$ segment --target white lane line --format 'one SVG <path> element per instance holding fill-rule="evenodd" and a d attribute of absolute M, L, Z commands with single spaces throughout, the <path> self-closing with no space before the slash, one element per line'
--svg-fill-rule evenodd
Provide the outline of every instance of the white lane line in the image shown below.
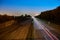
<path fill-rule="evenodd" d="M 54 35 L 45 27 L 43 27 L 45 26 L 40 23 L 39 22 L 35 17 L 32 17 L 34 21 L 38 27 L 39 30 L 39 28 L 44 30 L 44 31 L 51 39 L 52 40 L 58 40 L 58 38 Z"/>

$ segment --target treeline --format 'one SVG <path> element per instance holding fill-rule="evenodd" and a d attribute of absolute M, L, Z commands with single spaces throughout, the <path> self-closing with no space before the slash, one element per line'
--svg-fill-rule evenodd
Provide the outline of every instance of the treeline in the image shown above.
<path fill-rule="evenodd" d="M 25 14 L 25 16 L 21 15 L 22 16 L 10 16 L 6 14 L 4 15 L 0 15 L 0 23 L 6 22 L 7 21 L 14 20 L 18 22 L 21 22 L 32 18 L 30 17 L 32 16 Z"/>
<path fill-rule="evenodd" d="M 42 12 L 41 13 L 41 14 L 35 17 L 42 19 L 53 22 L 54 23 L 59 23 L 60 25 L 60 6 L 55 9 Z"/>
<path fill-rule="evenodd" d="M 31 18 L 31 16 L 26 14 L 24 15 L 26 16 L 20 15 L 22 16 L 15 16 L 14 19 L 18 22 L 22 22 L 28 20 L 32 19 Z"/>
<path fill-rule="evenodd" d="M 6 15 L 0 15 L 0 23 L 1 23 L 14 19 L 14 17 L 13 16 L 9 16 L 5 14 Z"/>

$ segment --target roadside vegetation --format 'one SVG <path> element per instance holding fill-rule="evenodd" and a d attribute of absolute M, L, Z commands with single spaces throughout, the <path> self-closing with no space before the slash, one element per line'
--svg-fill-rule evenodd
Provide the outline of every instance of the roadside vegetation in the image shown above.
<path fill-rule="evenodd" d="M 10 16 L 6 14 L 4 15 L 0 15 L 0 24 L 8 21 L 14 20 L 18 22 L 21 22 L 31 19 L 31 16 L 26 14 L 24 15 L 26 16 L 20 15 L 22 16 Z"/>
<path fill-rule="evenodd" d="M 0 15 L 0 23 L 3 23 L 7 21 L 13 20 L 15 18 L 13 16 L 9 16 L 5 14 L 6 15 Z"/>
<path fill-rule="evenodd" d="M 55 9 L 42 12 L 41 13 L 40 15 L 36 16 L 37 18 L 45 20 L 58 24 L 60 24 L 60 6 L 56 8 Z"/>

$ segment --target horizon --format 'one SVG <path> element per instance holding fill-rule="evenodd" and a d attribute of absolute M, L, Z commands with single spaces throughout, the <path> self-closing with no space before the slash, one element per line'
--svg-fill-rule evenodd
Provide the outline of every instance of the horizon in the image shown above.
<path fill-rule="evenodd" d="M 34 14 L 39 14 L 44 11 L 55 9 L 56 7 L 60 6 L 60 1 L 58 0 L 0 0 L 0 14 L 4 14 L 15 15 L 19 15 L 24 14 L 22 15 L 27 14 L 34 16 L 36 15 Z"/>

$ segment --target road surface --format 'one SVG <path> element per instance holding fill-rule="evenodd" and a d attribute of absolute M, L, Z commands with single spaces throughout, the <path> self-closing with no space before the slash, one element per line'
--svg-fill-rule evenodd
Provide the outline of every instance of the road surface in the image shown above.
<path fill-rule="evenodd" d="M 44 23 L 40 21 L 37 21 L 39 20 L 34 17 L 32 17 L 33 19 L 34 27 L 35 32 L 36 30 L 36 34 L 34 35 L 39 35 L 34 39 L 37 40 L 59 40 L 59 38 L 50 31 L 47 26 L 49 26 Z M 48 24 L 50 24 L 49 22 Z M 42 37 L 42 38 L 41 39 L 41 37 Z"/>
<path fill-rule="evenodd" d="M 2 27 L 0 30 L 0 40 L 59 40 L 60 38 L 60 30 L 59 32 L 60 28 L 56 25 L 53 25 L 52 23 L 51 26 L 49 21 L 47 25 L 45 21 L 45 24 L 44 21 L 40 20 L 36 19 L 38 18 L 32 17 L 33 21 L 32 20 L 28 20 L 24 22 L 20 23 L 15 23 L 4 28 Z M 57 26 L 56 28 L 55 30 L 55 26 Z M 1 27 L 1 26 L 0 25 L 0 27 Z M 58 31 L 58 29 L 59 29 L 59 30 Z"/>
<path fill-rule="evenodd" d="M 27 36 L 31 33 L 28 34 L 28 32 L 31 30 L 28 30 L 32 27 L 31 20 L 28 20 L 24 22 L 20 24 L 21 23 L 15 23 L 11 25 L 8 27 L 0 29 L 0 40 L 13 40 L 11 39 L 18 40 L 24 40 L 28 39 L 29 36 Z"/>

